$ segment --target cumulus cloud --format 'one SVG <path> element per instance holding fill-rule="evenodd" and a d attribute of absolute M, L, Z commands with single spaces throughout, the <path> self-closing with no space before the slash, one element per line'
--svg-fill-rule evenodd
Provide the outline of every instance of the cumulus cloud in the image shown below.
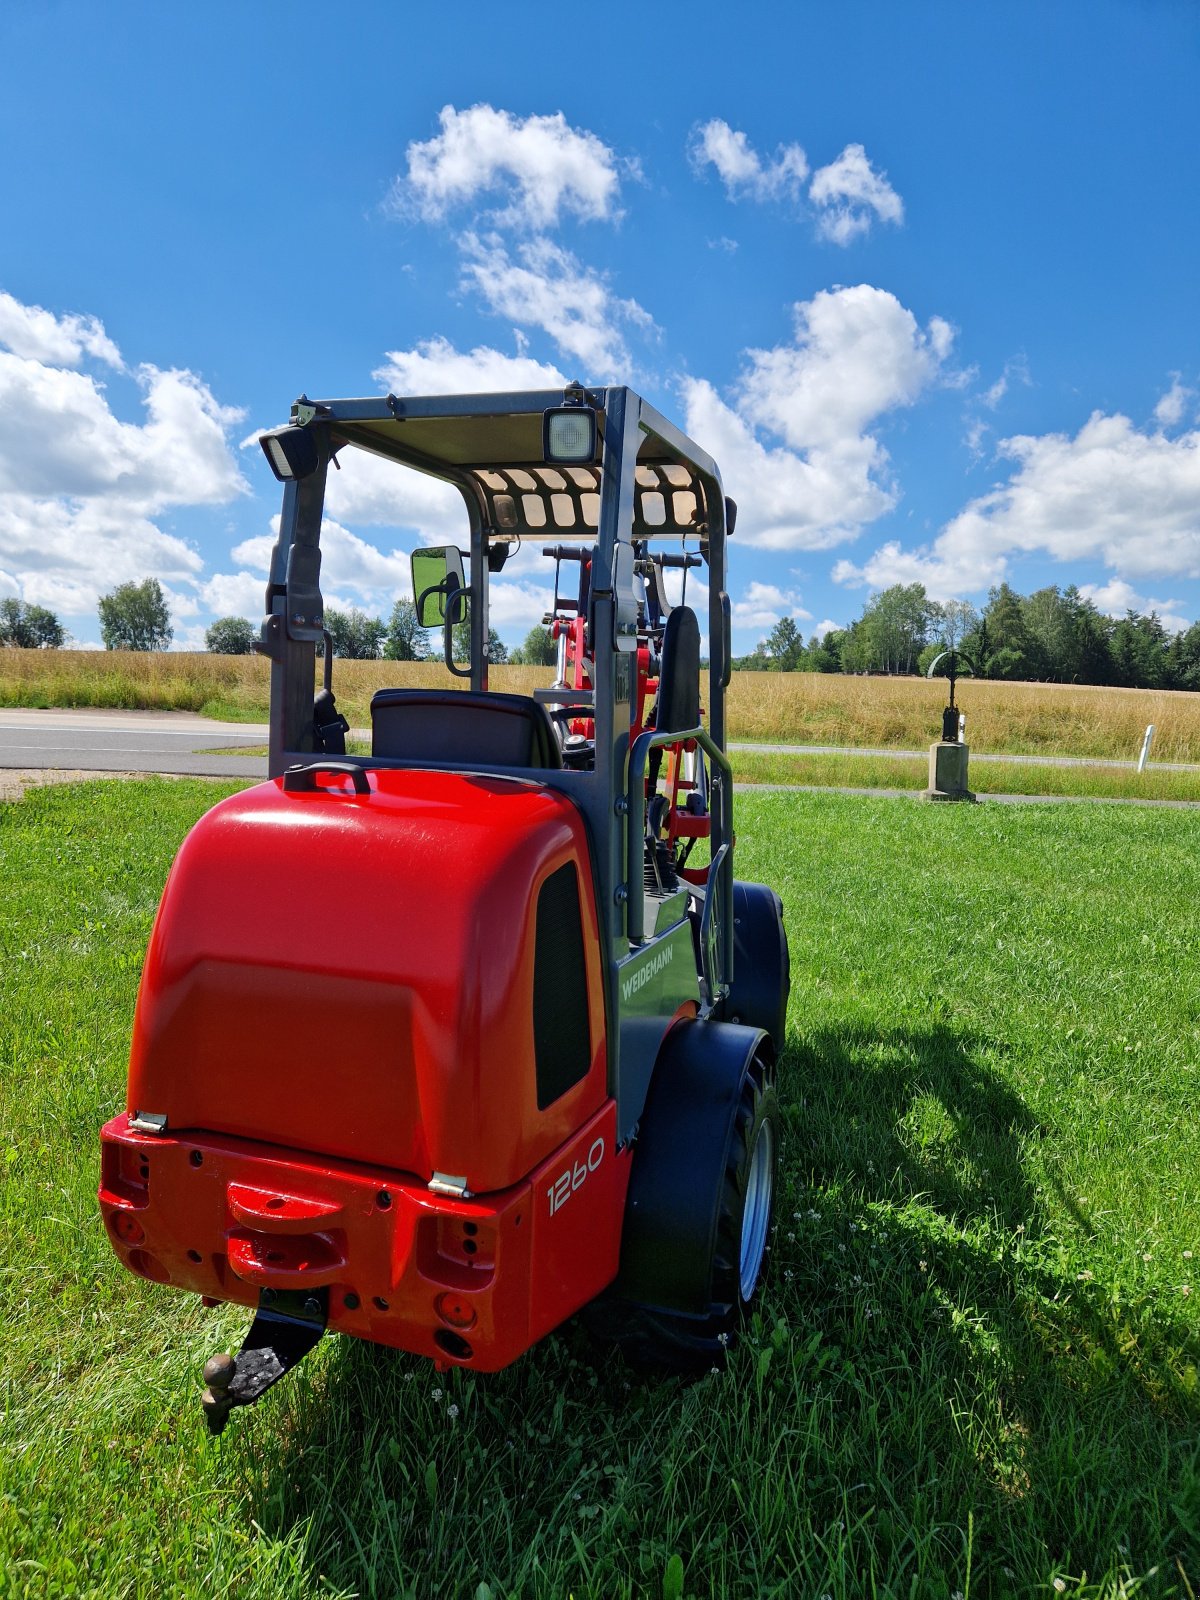
<path fill-rule="evenodd" d="M 1172 383 L 1170 389 L 1162 395 L 1155 408 L 1155 418 L 1162 428 L 1174 428 L 1182 422 L 1188 402 L 1192 398 L 1194 391 L 1182 384 L 1180 373 L 1172 373 Z"/>
<path fill-rule="evenodd" d="M 482 102 L 461 112 L 449 104 L 439 114 L 441 132 L 429 140 L 408 145 L 406 175 L 397 179 L 392 196 L 398 207 L 412 209 L 425 220 L 441 220 L 453 209 L 471 204 L 486 195 L 498 195 L 506 201 L 490 218 L 495 226 L 527 225 L 541 230 L 556 225 L 564 211 L 584 220 L 606 220 L 616 216 L 620 190 L 618 161 L 613 150 L 591 132 L 572 128 L 561 112 L 521 118 Z"/>
<path fill-rule="evenodd" d="M 1174 599 L 1158 599 L 1141 594 L 1123 580 L 1113 579 L 1104 585 L 1088 584 L 1080 585 L 1080 593 L 1106 615 L 1119 619 L 1131 611 L 1146 615 L 1156 613 L 1168 632 L 1180 632 L 1189 626 L 1188 619 L 1183 614 L 1180 602 Z"/>
<path fill-rule="evenodd" d="M 797 197 L 810 171 L 805 151 L 797 144 L 780 145 L 773 158 L 764 159 L 754 150 L 745 132 L 733 129 L 723 119 L 712 119 L 693 130 L 689 153 L 694 170 L 701 173 L 709 164 L 715 168 L 731 200 L 750 198 L 758 201 Z"/>
<path fill-rule="evenodd" d="M 230 574 L 216 573 L 200 587 L 200 593 L 207 607 L 215 617 L 241 616 L 257 623 L 264 615 L 266 583 L 272 540 L 268 539 L 266 556 L 259 571 L 241 570 Z"/>
<path fill-rule="evenodd" d="M 527 580 L 504 577 L 493 577 L 489 587 L 489 605 L 490 625 L 499 631 L 521 636 L 535 625 L 541 624 L 543 616 L 550 610 L 553 602 L 553 589 Z"/>
<path fill-rule="evenodd" d="M 0 344 L 15 355 L 37 362 L 66 367 L 77 367 L 85 356 L 90 356 L 117 370 L 123 370 L 123 362 L 118 348 L 106 333 L 103 325 L 96 317 L 71 314 L 59 316 L 39 306 L 24 305 L 8 293 L 0 292 Z"/>
<path fill-rule="evenodd" d="M 923 581 L 935 599 L 980 592 L 1006 575 L 1011 555 L 1037 552 L 1076 567 L 1085 560 L 1099 561 L 1120 579 L 1200 577 L 1200 430 L 1169 439 L 1163 433 L 1139 430 L 1125 415 L 1095 412 L 1073 437 L 1064 433 L 1014 437 L 1001 441 L 998 453 L 1016 464 L 1008 481 L 972 501 L 923 549 L 903 552 L 897 543 L 886 544 L 861 566 L 839 561 L 832 574 L 836 581 L 882 587 L 895 582 Z"/>
<path fill-rule="evenodd" d="M 718 174 L 731 201 L 801 200 L 811 170 L 804 150 L 798 143 L 780 144 L 772 158 L 764 158 L 754 148 L 747 135 L 721 119 L 713 119 L 694 128 L 688 151 L 693 170 L 702 175 L 710 165 Z M 872 165 L 862 144 L 850 143 L 834 161 L 812 173 L 806 192 L 819 236 L 843 247 L 868 233 L 876 221 L 899 225 L 904 221 L 904 203 L 885 175 Z"/>
<path fill-rule="evenodd" d="M 189 592 L 204 564 L 193 548 L 154 520 L 170 508 L 222 504 L 248 490 L 229 447 L 229 430 L 243 417 L 241 411 L 221 405 L 195 373 L 143 364 L 132 376 L 140 389 L 144 420 L 138 424 L 120 420 L 96 379 L 70 365 L 89 353 L 116 366 L 121 360 L 94 318 L 54 316 L 38 307 L 22 307 L 8 297 L 3 309 L 5 343 L 42 356 L 0 350 L 0 564 L 22 598 L 75 616 L 93 611 L 99 594 L 116 583 L 152 574 Z"/>
<path fill-rule="evenodd" d="M 868 232 L 875 220 L 900 225 L 904 217 L 903 202 L 886 178 L 872 166 L 861 143 L 847 144 L 835 161 L 815 172 L 809 188 L 809 198 L 816 209 L 818 231 L 825 238 L 844 246 Z"/>
<path fill-rule="evenodd" d="M 461 353 L 444 336 L 418 342 L 412 350 L 387 352 L 384 363 L 372 375 L 392 392 L 407 395 L 462 394 L 518 389 L 558 388 L 567 384 L 566 376 L 554 365 L 537 361 L 523 353 L 513 356 L 483 345 Z"/>
<path fill-rule="evenodd" d="M 329 513 L 346 524 L 388 526 L 413 532 L 427 543 L 464 540 L 468 524 L 462 497 L 454 486 L 359 450 L 345 450 L 338 456 L 342 471 L 329 474 L 326 502 Z M 567 380 L 557 367 L 536 361 L 524 354 L 508 355 L 485 345 L 461 352 L 443 337 L 417 343 L 412 349 L 389 351 L 374 378 L 389 390 L 399 394 L 447 394 L 562 387 Z"/>
<path fill-rule="evenodd" d="M 739 503 L 738 539 L 769 548 L 824 549 L 849 540 L 866 524 L 894 508 L 899 492 L 890 477 L 887 452 L 870 429 L 888 412 L 913 404 L 940 377 L 955 337 L 948 323 L 935 316 L 924 330 L 892 294 L 866 285 L 823 292 L 796 306 L 794 340 L 769 350 L 754 350 L 729 402 L 704 380 L 686 379 L 682 387 L 688 432 L 705 442 L 722 465 L 726 487 Z M 764 442 L 757 430 L 781 440 L 782 444 Z"/>
<path fill-rule="evenodd" d="M 802 607 L 799 596 L 791 591 L 785 591 L 776 586 L 755 580 L 751 582 L 741 597 L 731 607 L 732 625 L 738 628 L 763 628 L 772 626 L 786 615 L 800 621 L 811 620 L 812 613 Z"/>
<path fill-rule="evenodd" d="M 635 300 L 617 298 L 603 277 L 553 241 L 539 235 L 520 244 L 514 256 L 499 235 L 480 236 L 469 233 L 462 237 L 463 283 L 479 292 L 489 310 L 522 325 L 539 327 L 551 337 L 562 353 L 582 366 L 587 380 L 601 379 L 628 367 L 629 357 L 621 329 L 633 325 L 645 332 L 653 331 L 653 320 Z"/>

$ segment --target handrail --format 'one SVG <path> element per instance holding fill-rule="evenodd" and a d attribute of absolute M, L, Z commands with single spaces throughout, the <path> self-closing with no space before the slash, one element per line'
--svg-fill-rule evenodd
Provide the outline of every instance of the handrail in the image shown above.
<path fill-rule="evenodd" d="M 714 852 L 713 868 L 724 878 L 723 889 L 720 968 L 723 979 L 728 982 L 732 974 L 733 926 L 732 855 L 721 847 L 733 844 L 729 813 L 732 795 L 732 769 L 729 759 L 702 725 L 689 730 L 644 730 L 633 743 L 629 755 L 628 832 L 627 936 L 632 944 L 644 942 L 644 899 L 641 883 L 641 869 L 644 853 L 646 796 L 645 783 L 650 750 L 661 746 L 696 742 L 709 757 L 714 769 L 710 787 Z"/>

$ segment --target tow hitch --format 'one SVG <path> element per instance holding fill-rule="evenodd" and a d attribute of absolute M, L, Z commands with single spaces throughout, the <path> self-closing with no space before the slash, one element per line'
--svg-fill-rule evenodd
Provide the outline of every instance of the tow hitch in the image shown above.
<path fill-rule="evenodd" d="M 204 1367 L 203 1375 L 206 1386 L 200 1399 L 210 1433 L 220 1435 L 234 1406 L 251 1406 L 317 1344 L 325 1331 L 328 1313 L 328 1290 L 286 1291 L 263 1288 L 257 1312 L 236 1359 L 225 1352 L 212 1356 Z"/>

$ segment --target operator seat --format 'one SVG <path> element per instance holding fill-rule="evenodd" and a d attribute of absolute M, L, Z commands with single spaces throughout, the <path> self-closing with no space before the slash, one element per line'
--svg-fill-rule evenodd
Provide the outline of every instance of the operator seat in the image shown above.
<path fill-rule="evenodd" d="M 536 768 L 562 768 L 561 748 L 546 710 L 533 699 L 519 695 L 487 692 L 396 688 L 376 691 L 371 702 L 373 756 L 417 762 L 430 762 L 468 768 L 475 765 Z"/>
<path fill-rule="evenodd" d="M 673 607 L 667 619 L 662 642 L 660 680 L 652 721 L 658 732 L 680 732 L 694 728 L 700 721 L 699 680 L 700 674 L 700 632 L 696 615 L 689 606 Z"/>

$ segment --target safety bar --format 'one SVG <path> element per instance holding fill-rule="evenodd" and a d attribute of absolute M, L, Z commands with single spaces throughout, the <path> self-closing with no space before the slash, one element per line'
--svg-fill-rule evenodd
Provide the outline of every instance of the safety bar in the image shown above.
<path fill-rule="evenodd" d="M 721 972 L 725 982 L 730 978 L 733 941 L 732 855 L 721 847 L 733 843 L 730 812 L 732 796 L 732 765 L 702 725 L 681 731 L 645 729 L 632 744 L 629 761 L 628 820 L 628 866 L 627 933 L 631 944 L 644 941 L 644 897 L 640 886 L 645 836 L 645 780 L 650 751 L 658 747 L 696 742 L 710 758 L 713 768 L 710 790 L 710 807 L 713 815 L 716 850 L 711 868 L 725 879 L 722 885 Z"/>

